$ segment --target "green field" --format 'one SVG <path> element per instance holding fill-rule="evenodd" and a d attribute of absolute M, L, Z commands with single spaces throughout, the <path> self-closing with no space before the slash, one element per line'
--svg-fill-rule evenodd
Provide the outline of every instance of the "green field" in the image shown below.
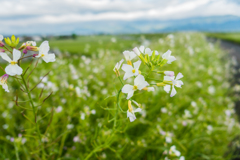
<path fill-rule="evenodd" d="M 212 37 L 225 40 L 236 43 L 238 43 L 239 45 L 240 41 L 240 33 L 207 33 L 206 35 L 210 37 Z"/>
<path fill-rule="evenodd" d="M 95 160 L 112 160 L 116 159 L 129 160 L 164 160 L 168 159 L 177 160 L 181 158 L 169 150 L 173 145 L 187 160 L 229 160 L 233 155 L 234 149 L 239 145 L 238 141 L 228 145 L 238 135 L 240 127 L 234 111 L 235 102 L 238 97 L 234 94 L 239 86 L 229 83 L 237 71 L 233 69 L 233 63 L 226 53 L 216 44 L 209 43 L 203 33 L 176 33 L 170 36 L 166 34 L 120 35 L 79 36 L 75 39 L 59 40 L 55 38 L 49 40 L 52 52 L 58 52 L 56 56 L 56 62 L 46 64 L 42 59 L 30 77 L 29 85 L 31 89 L 47 72 L 51 71 L 47 78 L 31 92 L 34 102 L 38 111 L 36 120 L 31 110 L 30 104 L 27 100 L 27 95 L 19 90 L 21 86 L 11 76 L 8 80 L 9 94 L 0 89 L 0 114 L 0 159 L 7 160 L 22 160 L 43 159 L 44 155 L 47 160 L 81 160 L 86 159 Z M 127 117 L 128 104 L 125 93 L 120 94 L 119 102 L 122 109 L 117 112 L 117 98 L 118 92 L 122 85 L 113 70 L 117 62 L 124 58 L 122 52 L 126 50 L 130 50 L 141 45 L 148 46 L 153 50 L 157 50 L 161 55 L 170 49 L 177 60 L 160 68 L 155 69 L 159 71 L 174 71 L 176 76 L 180 71 L 184 76 L 182 88 L 176 88 L 177 93 L 173 98 L 160 87 L 153 85 L 155 92 L 139 91 L 131 98 L 140 103 L 143 110 L 143 114 L 136 113 L 137 119 L 131 123 Z M 163 80 L 163 76 L 150 74 L 148 80 L 151 85 Z M 43 146 L 40 148 L 34 121 L 38 120 Z M 140 68 L 143 74 L 149 72 L 142 63 Z M 13 102 L 18 94 L 18 100 L 27 102 L 19 102 L 18 106 Z M 122 82 L 130 85 L 133 81 L 133 77 L 128 80 Z M 29 62 L 24 62 L 21 67 L 25 70 Z M 45 101 L 43 100 L 53 91 L 52 95 Z M 125 73 L 120 69 L 121 79 Z M 27 73 L 32 69 L 36 61 L 34 61 L 32 66 Z M 3 63 L 0 65 L 4 68 L 7 64 Z M 137 56 L 132 62 L 138 61 Z M 0 69 L 1 74 L 5 73 Z"/>

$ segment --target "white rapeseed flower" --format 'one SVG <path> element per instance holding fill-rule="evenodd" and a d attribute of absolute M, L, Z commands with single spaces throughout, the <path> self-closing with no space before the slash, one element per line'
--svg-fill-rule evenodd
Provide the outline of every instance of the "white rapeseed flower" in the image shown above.
<path fill-rule="evenodd" d="M 117 62 L 117 63 L 113 69 L 114 72 L 117 73 L 118 73 L 121 66 L 124 60 L 123 58 L 120 62 Z"/>
<path fill-rule="evenodd" d="M 134 109 L 136 108 L 132 107 L 131 102 L 129 99 L 128 104 L 127 118 L 129 118 L 130 122 L 133 122 L 136 118 L 135 114 L 136 112 L 140 112 L 141 114 L 142 110 L 141 108 Z M 137 102 L 133 101 L 137 106 L 139 106 Z"/>
<path fill-rule="evenodd" d="M 125 84 L 122 89 L 123 94 L 124 93 L 127 93 L 128 94 L 127 99 L 131 98 L 136 90 L 141 90 L 145 87 L 149 85 L 147 81 L 145 81 L 145 79 L 143 75 L 138 75 L 134 80 L 134 85 Z"/>
<path fill-rule="evenodd" d="M 138 61 L 134 63 L 133 64 L 134 67 L 130 66 L 132 65 L 123 64 L 122 69 L 124 72 L 125 70 L 125 76 L 124 74 L 123 80 L 125 80 L 130 77 L 135 76 L 137 76 L 139 74 L 139 70 L 138 72 L 141 62 L 142 61 Z"/>
<path fill-rule="evenodd" d="M 144 55 L 148 54 L 150 57 L 152 55 L 153 51 L 152 52 L 150 48 L 146 48 L 146 50 L 144 46 L 140 46 L 139 48 L 140 52 L 144 54 Z"/>
<path fill-rule="evenodd" d="M 181 152 L 177 150 L 176 151 L 176 146 L 174 145 L 172 146 L 171 146 L 169 151 L 169 155 L 174 156 L 175 156 L 179 157 L 181 154 Z"/>
<path fill-rule="evenodd" d="M 9 76 L 8 74 L 4 74 L 4 75 L 0 77 L 0 85 L 2 85 L 2 88 L 7 92 L 9 92 L 7 84 L 7 80 Z"/>
<path fill-rule="evenodd" d="M 13 60 L 11 60 L 9 56 L 5 53 L 1 53 L 0 55 L 2 58 L 10 63 L 5 69 L 5 71 L 8 75 L 13 76 L 17 75 L 21 75 L 23 71 L 21 67 L 18 66 L 18 60 L 19 60 L 21 56 L 21 52 L 15 49 L 13 49 Z"/>
<path fill-rule="evenodd" d="M 127 62 L 127 64 L 131 65 L 131 63 L 132 65 L 131 60 L 136 57 L 136 54 L 132 51 L 124 51 L 123 53 L 125 58 Z"/>
<path fill-rule="evenodd" d="M 54 62 L 55 60 L 55 54 L 50 54 L 48 53 L 50 49 L 48 41 L 44 41 L 44 43 L 43 41 L 39 48 L 39 54 L 35 57 L 39 58 L 37 57 L 42 57 L 42 58 L 46 63 L 50 62 Z"/>
<path fill-rule="evenodd" d="M 184 83 L 180 80 L 179 79 L 183 77 L 182 73 L 178 73 L 177 78 L 176 76 L 176 80 L 175 78 L 174 80 L 175 76 L 171 77 L 167 76 L 164 76 L 164 81 L 172 81 L 173 85 L 172 83 L 172 90 L 170 96 L 171 97 L 172 97 L 177 93 L 175 88 L 173 87 L 175 86 L 181 88 L 181 87 L 183 84 Z M 168 93 L 169 93 L 171 89 L 171 85 L 166 85 L 165 87 L 164 85 L 164 90 Z"/>
<path fill-rule="evenodd" d="M 0 35 L 0 41 L 2 41 L 4 37 L 2 36 L 4 35 Z"/>
<path fill-rule="evenodd" d="M 162 55 L 162 58 L 168 61 L 167 62 L 168 64 L 172 64 L 170 63 L 174 61 L 177 59 L 173 56 L 171 56 L 171 52 L 169 49 L 167 52 Z"/>

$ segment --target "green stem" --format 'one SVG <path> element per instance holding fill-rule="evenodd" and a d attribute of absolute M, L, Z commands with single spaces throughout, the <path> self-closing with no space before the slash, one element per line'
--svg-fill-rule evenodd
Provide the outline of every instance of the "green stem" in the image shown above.
<path fill-rule="evenodd" d="M 113 131 L 115 131 L 117 123 L 118 111 L 120 107 L 120 103 L 119 98 L 120 100 L 120 95 L 122 88 L 118 91 L 117 98 L 117 109 L 116 110 L 114 122 Z"/>
<path fill-rule="evenodd" d="M 21 75 L 23 82 L 24 85 L 28 95 L 32 108 L 35 119 L 36 130 L 38 135 L 39 141 L 39 145 L 41 146 L 42 154 L 42 159 L 45 160 L 46 160 L 45 155 L 45 151 L 43 146 L 41 142 L 41 134 L 39 129 L 38 122 L 36 119 L 37 115 L 36 114 L 36 109 L 34 105 L 33 100 L 31 96 L 31 94 L 28 88 L 25 80 L 23 76 L 24 75 Z"/>

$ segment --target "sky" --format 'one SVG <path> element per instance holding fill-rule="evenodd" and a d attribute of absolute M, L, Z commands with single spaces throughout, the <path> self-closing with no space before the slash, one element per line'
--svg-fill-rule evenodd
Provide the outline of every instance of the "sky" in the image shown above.
<path fill-rule="evenodd" d="M 94 24 L 94 22 L 100 22 L 109 24 L 109 22 L 123 21 L 131 24 L 133 21 L 137 21 L 152 20 L 150 21 L 185 19 L 185 18 L 196 17 L 223 16 L 225 15 L 240 16 L 240 0 L 0 0 L 1 9 L 0 10 L 0 32 L 3 34 L 51 34 L 69 33 L 73 32 L 77 28 L 81 29 L 81 25 L 85 25 L 85 29 L 87 28 L 87 24 Z M 91 27 L 93 31 L 95 27 Z"/>

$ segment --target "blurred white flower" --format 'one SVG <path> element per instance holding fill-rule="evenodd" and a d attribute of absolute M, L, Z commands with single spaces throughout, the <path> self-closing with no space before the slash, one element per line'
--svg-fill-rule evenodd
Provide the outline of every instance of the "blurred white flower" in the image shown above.
<path fill-rule="evenodd" d="M 61 112 L 63 108 L 61 107 L 63 106 L 59 106 L 56 108 L 56 112 L 59 113 Z"/>
<path fill-rule="evenodd" d="M 169 155 L 174 156 L 180 157 L 179 156 L 181 155 L 181 151 L 180 153 L 177 149 L 176 151 L 176 146 L 174 145 L 172 146 L 171 146 L 169 151 Z"/>
<path fill-rule="evenodd" d="M 146 50 L 144 46 L 140 46 L 139 49 L 141 53 L 145 55 L 148 54 L 150 56 L 152 56 L 153 50 L 152 52 L 150 48 L 146 48 Z"/>
<path fill-rule="evenodd" d="M 9 78 L 8 74 L 4 74 L 4 75 L 0 77 L 0 85 L 2 85 L 2 88 L 7 92 L 9 92 L 7 82 L 8 76 Z"/>
<path fill-rule="evenodd" d="M 208 89 L 208 93 L 213 95 L 215 92 L 215 87 L 213 86 L 209 86 Z"/>
<path fill-rule="evenodd" d="M 162 55 L 163 60 L 167 60 L 167 63 L 170 64 L 172 64 L 170 63 L 174 61 L 177 59 L 173 56 L 171 56 L 171 52 L 169 49 L 167 52 Z"/>
<path fill-rule="evenodd" d="M 136 118 L 135 114 L 136 112 L 140 112 L 141 114 L 142 109 L 140 108 L 135 109 L 131 104 L 131 102 L 129 99 L 128 103 L 127 118 L 129 118 L 130 122 L 133 122 Z"/>
<path fill-rule="evenodd" d="M 164 107 L 162 108 L 161 109 L 162 114 L 163 113 L 167 113 L 167 109 Z"/>
<path fill-rule="evenodd" d="M 119 63 L 118 61 L 113 70 L 115 73 L 119 73 L 119 70 L 124 60 L 123 58 Z"/>
<path fill-rule="evenodd" d="M 50 49 L 48 41 L 44 41 L 44 43 L 43 41 L 39 48 L 39 54 L 36 56 L 37 58 L 42 57 L 42 58 L 46 63 L 50 62 L 54 62 L 55 60 L 55 54 L 51 53 L 53 54 L 50 54 L 48 53 Z"/>
<path fill-rule="evenodd" d="M 1 53 L 0 55 L 2 58 L 10 63 L 5 69 L 6 73 L 11 76 L 20 75 L 22 74 L 23 70 L 19 65 L 18 67 L 18 61 L 21 57 L 21 52 L 15 49 L 13 49 L 13 59 L 12 61 L 6 53 Z"/>
<path fill-rule="evenodd" d="M 76 142 L 74 143 L 79 142 L 80 142 L 80 140 L 78 136 L 76 136 L 73 138 L 73 142 Z"/>
<path fill-rule="evenodd" d="M 147 81 L 146 82 L 144 76 L 140 75 L 138 75 L 134 80 L 134 85 L 125 84 L 122 89 L 123 94 L 124 93 L 127 93 L 128 94 L 127 99 L 131 98 L 136 90 L 141 90 L 145 87 L 149 85 Z"/>
<path fill-rule="evenodd" d="M 123 54 L 126 60 L 128 65 L 129 65 L 133 64 L 131 62 L 132 59 L 136 57 L 136 54 L 132 51 L 124 51 Z"/>
<path fill-rule="evenodd" d="M 67 127 L 67 129 L 71 130 L 72 128 L 73 130 L 74 126 L 73 124 L 68 124 Z"/>
<path fill-rule="evenodd" d="M 131 77 L 133 76 L 137 76 L 139 73 L 139 68 L 141 64 L 141 61 L 138 61 L 134 63 L 133 64 L 134 67 L 130 66 L 132 65 L 124 64 L 122 66 L 122 70 L 125 71 L 125 76 L 124 74 L 123 80 L 127 80 L 126 79 Z"/>
<path fill-rule="evenodd" d="M 181 87 L 183 84 L 184 83 L 180 80 L 179 79 L 183 77 L 182 73 L 178 73 L 178 74 L 176 78 L 176 80 L 175 78 L 174 80 L 175 76 L 171 77 L 167 76 L 164 76 L 164 81 L 172 81 L 173 85 L 172 83 L 172 90 L 170 96 L 171 97 L 172 97 L 177 93 L 175 88 L 174 86 L 181 88 Z M 164 90 L 168 93 L 169 93 L 171 89 L 171 85 L 166 85 L 165 87 L 164 85 Z"/>

